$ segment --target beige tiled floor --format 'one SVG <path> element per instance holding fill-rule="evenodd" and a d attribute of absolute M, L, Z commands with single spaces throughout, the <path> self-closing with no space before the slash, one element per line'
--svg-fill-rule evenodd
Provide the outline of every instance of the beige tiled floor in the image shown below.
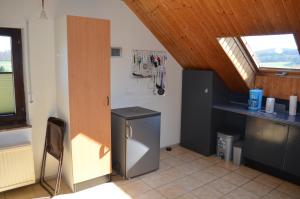
<path fill-rule="evenodd" d="M 105 198 L 110 199 L 114 198 L 119 199 L 125 198 L 142 199 L 214 199 L 220 198 L 227 199 L 254 199 L 258 198 L 273 199 L 300 199 L 300 186 L 295 185 L 244 166 L 238 167 L 231 163 L 227 163 L 213 156 L 206 157 L 176 145 L 170 153 L 161 149 L 161 154 L 160 169 L 154 172 L 125 181 L 120 176 L 113 176 L 113 182 L 98 186 L 98 188 L 94 188 L 79 193 L 64 195 L 57 198 Z M 15 199 L 40 198 L 48 195 L 38 184 L 10 191 L 0 194 L 0 199 Z M 70 191 L 63 185 L 62 189 L 65 193 Z"/>

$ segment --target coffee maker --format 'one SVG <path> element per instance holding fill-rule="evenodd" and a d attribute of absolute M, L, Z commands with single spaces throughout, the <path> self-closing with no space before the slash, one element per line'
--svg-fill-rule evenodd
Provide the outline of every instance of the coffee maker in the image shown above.
<path fill-rule="evenodd" d="M 251 89 L 250 91 L 249 89 L 249 93 L 248 108 L 249 110 L 256 111 L 261 110 L 262 100 L 263 94 L 263 90 L 261 89 Z"/>

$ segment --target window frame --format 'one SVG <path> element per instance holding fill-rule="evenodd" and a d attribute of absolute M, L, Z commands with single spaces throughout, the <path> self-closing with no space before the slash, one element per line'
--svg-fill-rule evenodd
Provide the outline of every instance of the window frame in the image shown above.
<path fill-rule="evenodd" d="M 299 75 L 300 71 L 300 69 L 281 68 L 266 67 L 258 66 L 260 65 L 258 61 L 257 59 L 256 61 L 255 55 L 252 55 L 250 54 L 252 53 L 254 54 L 254 52 L 251 52 L 251 46 L 247 47 L 247 43 L 246 45 L 245 42 L 242 37 L 246 36 L 250 36 L 250 35 L 244 35 L 242 36 L 235 37 L 239 40 L 240 44 L 243 48 L 247 56 L 252 62 L 256 68 L 258 73 L 261 74 L 275 74 L 279 72 L 286 72 L 295 75 Z M 295 37 L 294 33 L 282 33 L 276 35 L 288 34 L 292 34 L 294 38 L 299 52 L 299 47 Z M 265 34 L 267 35 L 257 35 L 258 36 L 267 36 L 270 34 Z M 251 35 L 252 36 L 256 36 L 255 35 Z M 274 35 L 276 34 L 271 34 Z M 300 55 L 300 52 L 299 53 Z"/>
<path fill-rule="evenodd" d="M 5 36 L 7 36 L 11 37 L 11 45 L 12 61 L 12 65 L 14 81 L 15 103 L 15 108 L 16 112 L 11 114 L 0 114 L 0 126 L 16 125 L 21 124 L 25 124 L 26 122 L 26 116 L 25 97 L 24 88 L 23 73 L 23 69 L 22 46 L 22 36 L 21 29 L 11 28 L 4 28 L 0 27 L 0 35 Z"/>

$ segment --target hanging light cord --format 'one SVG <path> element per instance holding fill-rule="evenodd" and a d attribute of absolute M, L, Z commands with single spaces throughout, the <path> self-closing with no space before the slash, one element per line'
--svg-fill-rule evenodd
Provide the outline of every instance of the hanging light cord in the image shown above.
<path fill-rule="evenodd" d="M 42 0 L 42 9 L 45 10 L 45 4 L 44 0 Z"/>
<path fill-rule="evenodd" d="M 45 9 L 45 0 L 42 0 L 42 10 L 40 16 L 41 19 L 47 19 L 47 17 Z"/>

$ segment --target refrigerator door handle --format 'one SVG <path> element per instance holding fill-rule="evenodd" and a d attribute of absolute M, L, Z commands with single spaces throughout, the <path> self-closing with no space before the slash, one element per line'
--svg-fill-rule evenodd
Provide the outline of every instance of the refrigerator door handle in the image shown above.
<path fill-rule="evenodd" d="M 129 126 L 129 130 L 130 134 L 129 133 L 130 137 L 131 139 L 133 135 L 133 131 L 131 126 Z"/>
<path fill-rule="evenodd" d="M 132 138 L 133 134 L 133 131 L 131 126 L 129 125 L 127 126 L 126 127 L 126 132 L 125 136 L 128 140 L 128 138 Z"/>
<path fill-rule="evenodd" d="M 126 126 L 125 137 L 127 140 L 129 138 L 130 134 L 129 126 Z"/>

